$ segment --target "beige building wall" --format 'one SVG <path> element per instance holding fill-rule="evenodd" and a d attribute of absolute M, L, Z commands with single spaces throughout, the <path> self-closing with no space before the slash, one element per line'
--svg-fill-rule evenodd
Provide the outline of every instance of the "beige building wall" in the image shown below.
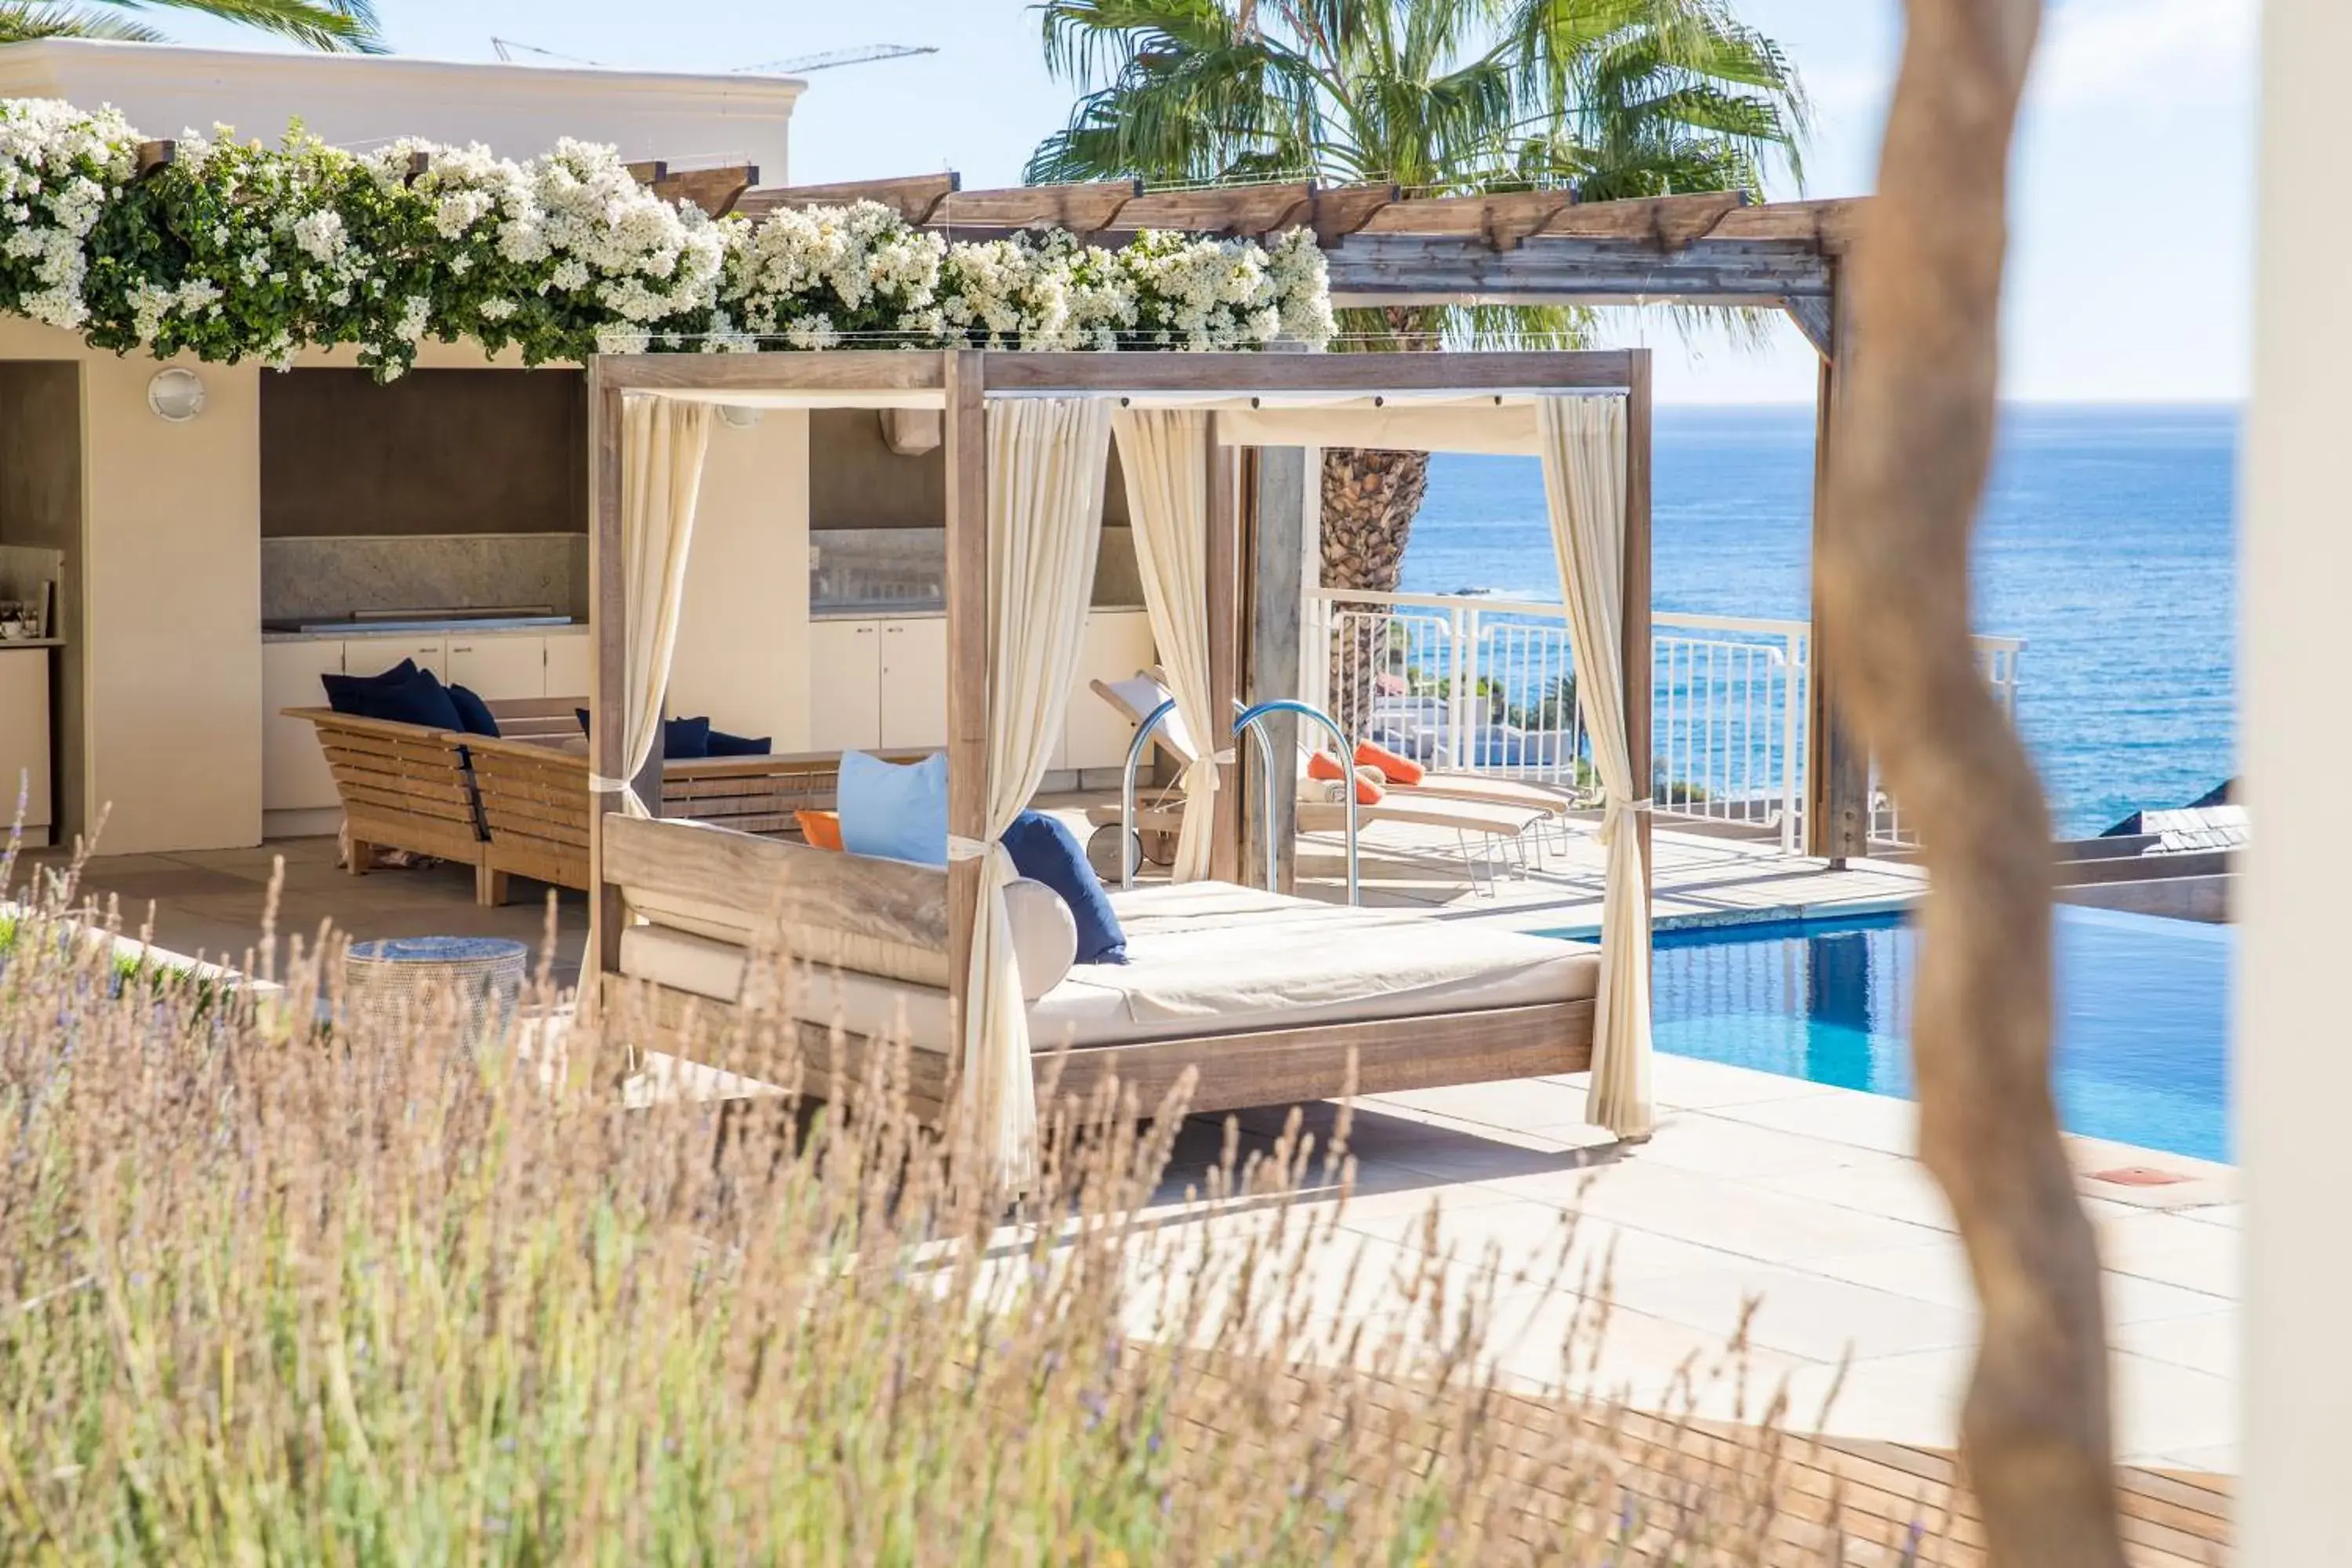
<path fill-rule="evenodd" d="M 0 318 L 0 358 L 80 362 L 85 554 L 79 604 L 69 606 L 68 632 L 79 642 L 86 761 L 79 799 L 67 806 L 92 823 L 106 810 L 102 845 L 107 853 L 248 845 L 258 841 L 260 816 L 258 368 L 184 363 L 202 376 L 207 397 L 201 416 L 180 426 L 161 421 L 147 406 L 146 390 L 159 362 L 87 350 L 74 334 Z"/>
<path fill-rule="evenodd" d="M 2246 853 L 2231 1058 L 2246 1214 L 2242 1484 L 2237 1561 L 2261 1568 L 2352 1563 L 2352 1514 L 2339 1496 L 2351 1447 L 2352 1360 L 2345 1346 L 2346 1303 L 2352 1300 L 2352 1256 L 2342 1244 L 2352 1174 L 2344 1126 L 2352 1098 L 2352 1022 L 2347 1019 L 2343 970 L 2352 931 L 2352 836 L 2345 830 L 2341 784 L 2352 773 L 2340 630 L 2352 582 L 2352 513 L 2345 480 L 2346 433 L 2352 424 L 2352 315 L 2342 277 L 2352 233 L 2345 204 L 2325 196 L 2337 170 L 2343 60 L 2352 54 L 2352 9 L 2338 0 L 2274 0 L 2265 7 L 2253 394 L 2243 455 L 2241 568 L 2242 765 L 2254 836 Z"/>
<path fill-rule="evenodd" d="M 482 141 L 502 154 L 520 159 L 547 150 L 562 137 L 616 145 L 625 157 L 705 164 L 749 161 L 771 185 L 786 181 L 790 111 L 804 84 L 793 79 L 740 74 L 709 75 L 425 60 L 414 58 L 233 50 L 79 40 L 48 40 L 0 49 L 0 96 L 61 98 L 89 109 L 110 102 L 149 136 L 167 138 L 229 123 L 243 136 L 275 142 L 295 117 L 324 142 L 357 149 L 411 135 L 460 145 Z"/>
<path fill-rule="evenodd" d="M 809 749 L 808 576 L 810 414 L 770 409 L 747 428 L 714 418 L 703 471 L 667 708 L 672 715 L 709 715 L 718 728 L 741 734 L 772 736 L 779 752 Z"/>

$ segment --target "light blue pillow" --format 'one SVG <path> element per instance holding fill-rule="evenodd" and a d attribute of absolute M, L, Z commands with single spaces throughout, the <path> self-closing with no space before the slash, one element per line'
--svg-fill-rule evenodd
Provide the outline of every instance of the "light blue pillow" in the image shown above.
<path fill-rule="evenodd" d="M 942 752 L 914 764 L 895 764 L 857 751 L 842 753 L 838 780 L 837 803 L 843 847 L 848 853 L 938 866 L 947 864 L 948 804 L 947 758 Z"/>

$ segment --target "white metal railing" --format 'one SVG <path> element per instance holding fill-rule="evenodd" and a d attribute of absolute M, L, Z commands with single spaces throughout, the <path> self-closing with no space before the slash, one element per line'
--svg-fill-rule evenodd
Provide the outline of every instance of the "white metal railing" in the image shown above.
<path fill-rule="evenodd" d="M 1354 732 L 1446 768 L 1529 778 L 1590 791 L 1595 784 L 1575 682 L 1566 611 L 1556 604 L 1464 595 L 1383 594 L 1318 587 L 1305 593 L 1301 694 Z M 1654 616 L 1653 737 L 1654 808 L 1659 814 L 1750 830 L 1794 852 L 1803 839 L 1810 626 L 1799 620 L 1660 613 Z M 1978 640 L 1989 679 L 2013 717 L 2021 639 L 1987 637 Z M 1899 841 L 1900 816 L 1874 792 L 1874 837 Z"/>
<path fill-rule="evenodd" d="M 2026 644 L 2021 637 L 1979 635 L 1975 639 L 1978 668 L 2012 725 L 2016 722 L 2020 662 Z M 1916 833 L 1906 823 L 1898 805 L 1881 786 L 1874 764 L 1870 794 L 1870 838 L 1876 843 L 1907 848 L 1916 845 Z"/>

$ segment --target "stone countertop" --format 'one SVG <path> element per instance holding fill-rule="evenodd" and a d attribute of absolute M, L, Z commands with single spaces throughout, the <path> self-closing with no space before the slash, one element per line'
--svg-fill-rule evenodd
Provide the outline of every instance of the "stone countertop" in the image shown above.
<path fill-rule="evenodd" d="M 927 618 L 941 618 L 946 612 L 943 602 L 892 600 L 858 604 L 838 604 L 811 606 L 809 617 L 812 622 Z M 1143 605 L 1099 604 L 1088 605 L 1089 613 L 1144 613 Z"/>
<path fill-rule="evenodd" d="M 498 634 L 561 634 L 586 630 L 589 623 L 583 618 L 534 617 L 457 617 L 446 619 L 389 622 L 316 623 L 307 628 L 263 627 L 263 643 L 357 640 L 376 637 L 462 633 Z"/>
<path fill-rule="evenodd" d="M 65 639 L 58 637 L 39 638 L 0 638 L 0 653 L 16 649 L 46 649 L 65 647 Z"/>

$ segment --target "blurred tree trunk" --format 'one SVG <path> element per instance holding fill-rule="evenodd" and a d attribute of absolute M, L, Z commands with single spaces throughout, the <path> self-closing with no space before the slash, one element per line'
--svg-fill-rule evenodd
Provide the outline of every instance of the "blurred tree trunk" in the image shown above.
<path fill-rule="evenodd" d="M 2121 1568 L 2104 1324 L 2095 1237 L 2075 1194 L 2050 1087 L 2052 984 L 2050 823 L 2042 795 L 2017 733 L 1979 676 L 1969 639 L 1969 547 L 1993 440 L 2008 151 L 2040 13 L 2040 0 L 1908 0 L 1909 34 L 1885 135 L 1878 193 L 1850 263 L 1852 362 L 1832 416 L 1821 580 L 1825 611 L 1848 629 L 1853 656 L 1840 700 L 1919 834 L 1928 876 L 1914 1023 L 1923 1160 L 1950 1199 L 1983 1308 L 1982 1341 L 1961 1421 L 1965 1463 L 1982 1506 L 1990 1562 L 2003 1568 Z"/>

